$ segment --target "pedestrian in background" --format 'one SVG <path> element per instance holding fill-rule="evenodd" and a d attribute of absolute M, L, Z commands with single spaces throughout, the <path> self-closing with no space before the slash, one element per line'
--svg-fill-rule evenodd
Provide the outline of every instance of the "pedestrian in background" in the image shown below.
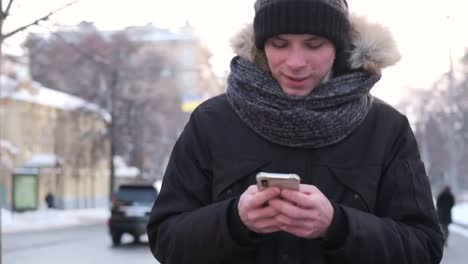
<path fill-rule="evenodd" d="M 455 203 L 455 198 L 449 186 L 445 186 L 442 190 L 437 197 L 436 206 L 439 219 L 442 229 L 444 236 L 445 246 L 449 246 L 448 245 L 449 228 L 448 227 L 451 222 L 452 224 L 452 215 L 451 211 Z"/>
<path fill-rule="evenodd" d="M 50 209 L 55 207 L 55 200 L 54 196 L 52 192 L 47 192 L 46 197 L 45 195 L 45 200 L 47 207 L 48 208 Z"/>
<path fill-rule="evenodd" d="M 147 229 L 152 253 L 163 264 L 201 263 L 205 264 L 236 263 L 248 264 L 295 263 L 392 263 L 439 263 L 442 257 L 443 237 L 438 223 L 428 179 L 418 151 L 416 140 L 406 117 L 384 102 L 372 96 L 369 91 L 381 77 L 381 69 L 398 61 L 399 55 L 391 35 L 384 27 L 367 22 L 365 18 L 350 15 L 346 0 L 257 0 L 254 5 L 255 19 L 232 40 L 236 55 L 232 60 L 226 93 L 206 101 L 195 110 L 174 148 L 164 178 L 160 194 L 155 202 Z M 301 177 L 300 190 L 293 190 L 270 187 L 260 192 L 255 184 L 258 172 L 295 173 Z"/>

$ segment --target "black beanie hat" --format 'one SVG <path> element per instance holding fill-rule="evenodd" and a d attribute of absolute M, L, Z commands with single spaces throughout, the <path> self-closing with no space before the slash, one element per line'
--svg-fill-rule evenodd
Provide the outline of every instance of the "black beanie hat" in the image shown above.
<path fill-rule="evenodd" d="M 312 34 L 324 37 L 330 40 L 334 44 L 337 51 L 339 51 L 348 44 L 350 36 L 350 26 L 348 8 L 346 0 L 256 0 L 254 7 L 255 11 L 254 26 L 255 44 L 258 49 L 263 50 L 265 41 L 269 38 L 279 34 Z"/>

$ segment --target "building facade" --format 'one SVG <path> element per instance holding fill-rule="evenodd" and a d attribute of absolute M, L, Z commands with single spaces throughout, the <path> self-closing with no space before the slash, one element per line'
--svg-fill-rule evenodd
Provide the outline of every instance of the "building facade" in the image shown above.
<path fill-rule="evenodd" d="M 109 197 L 109 143 L 107 137 L 108 114 L 93 105 L 73 96 L 43 87 L 37 83 L 32 82 L 26 75 L 21 76 L 19 66 L 6 63 L 4 58 L 1 77 L 0 112 L 0 195 L 3 207 L 12 208 L 12 198 L 13 174 L 20 169 L 27 168 L 34 168 L 38 173 L 37 180 L 38 186 L 37 190 L 38 208 L 45 208 L 45 198 L 48 192 L 54 195 L 55 207 L 65 209 L 107 206 Z"/>

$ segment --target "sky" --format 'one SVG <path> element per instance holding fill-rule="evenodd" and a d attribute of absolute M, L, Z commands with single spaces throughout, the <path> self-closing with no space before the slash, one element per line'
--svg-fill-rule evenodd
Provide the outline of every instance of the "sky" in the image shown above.
<path fill-rule="evenodd" d="M 465 15 L 468 5 L 468 1 L 454 0 L 348 0 L 350 11 L 357 14 L 366 16 L 370 21 L 382 24 L 390 29 L 402 54 L 402 60 L 396 65 L 384 71 L 382 79 L 373 90 L 373 93 L 391 103 L 395 104 L 406 96 L 409 89 L 427 89 L 441 74 L 449 69 L 449 49 L 456 61 L 463 53 L 468 43 L 468 34 L 463 34 L 465 25 L 468 25 L 468 16 Z M 213 55 L 212 62 L 215 72 L 220 73 L 228 70 L 229 62 L 233 55 L 229 45 L 229 40 L 244 24 L 252 22 L 254 0 L 134 0 L 130 1 L 118 0 L 81 0 L 81 1 L 53 16 L 51 20 L 29 31 L 46 31 L 54 28 L 54 24 L 73 25 L 85 20 L 94 22 L 100 29 L 119 29 L 132 25 L 141 25 L 152 23 L 163 28 L 176 30 L 188 21 L 195 29 L 200 38 L 206 42 Z M 10 20 L 5 25 L 7 29 L 32 21 L 36 18 L 64 5 L 73 0 L 15 0 Z M 9 42 L 8 48 L 15 48 L 19 39 L 24 38 L 25 34 L 21 34 Z"/>

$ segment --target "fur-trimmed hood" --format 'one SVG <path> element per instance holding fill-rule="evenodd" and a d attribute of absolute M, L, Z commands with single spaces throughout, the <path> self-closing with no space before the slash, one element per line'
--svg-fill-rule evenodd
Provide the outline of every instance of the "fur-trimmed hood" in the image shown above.
<path fill-rule="evenodd" d="M 401 56 L 391 33 L 388 29 L 381 25 L 376 23 L 371 23 L 364 17 L 353 14 L 350 17 L 352 34 L 351 41 L 352 51 L 351 49 L 348 61 L 351 70 L 362 69 L 371 73 L 380 74 L 382 69 L 393 65 L 400 60 Z M 254 63 L 264 70 L 268 71 L 268 65 L 264 51 L 257 49 L 255 45 L 253 24 L 249 24 L 239 32 L 231 39 L 231 43 L 234 53 L 245 59 Z"/>

